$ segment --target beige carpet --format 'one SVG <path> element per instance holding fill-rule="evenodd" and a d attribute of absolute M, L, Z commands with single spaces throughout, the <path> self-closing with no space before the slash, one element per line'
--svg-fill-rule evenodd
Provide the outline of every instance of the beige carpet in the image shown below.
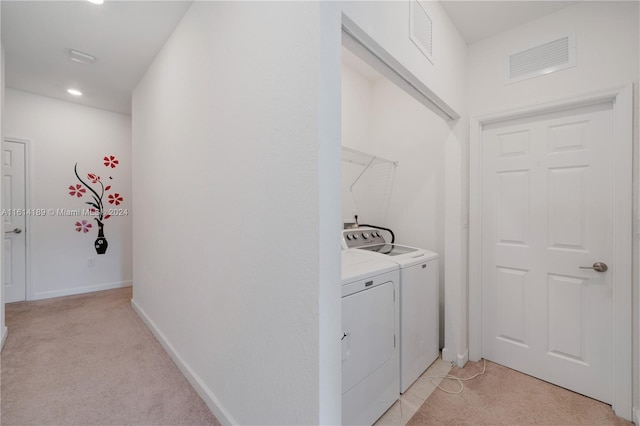
<path fill-rule="evenodd" d="M 634 425 L 614 415 L 610 406 L 586 397 L 488 361 L 485 374 L 465 383 L 464 392 L 455 396 L 436 389 L 410 420 L 408 425 L 538 425 L 630 425 Z M 470 362 L 462 369 L 454 367 L 449 374 L 459 377 L 468 377 L 482 370 L 482 361 L 477 363 Z M 454 391 L 460 388 L 456 382 L 446 380 L 442 387 Z"/>
<path fill-rule="evenodd" d="M 62 298 L 6 305 L 6 322 L 10 332 L 1 357 L 1 420 L 3 425 L 219 425 L 217 421 L 150 332 L 130 307 L 131 289 L 127 288 Z"/>

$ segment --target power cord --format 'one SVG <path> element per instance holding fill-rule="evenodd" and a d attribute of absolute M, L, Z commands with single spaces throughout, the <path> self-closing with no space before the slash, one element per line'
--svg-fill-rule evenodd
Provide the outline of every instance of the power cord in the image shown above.
<path fill-rule="evenodd" d="M 430 376 L 424 377 L 430 379 L 431 381 L 436 387 L 444 392 L 451 394 L 459 394 L 463 392 L 464 388 L 463 381 L 471 380 L 481 375 L 485 374 L 486 368 L 486 361 L 483 357 L 483 367 L 481 372 L 477 373 L 470 377 L 466 378 L 460 378 L 449 374 L 442 376 Z M 452 380 L 457 381 L 461 388 L 457 391 L 450 391 L 443 388 L 437 383 L 434 381 L 435 379 Z"/>

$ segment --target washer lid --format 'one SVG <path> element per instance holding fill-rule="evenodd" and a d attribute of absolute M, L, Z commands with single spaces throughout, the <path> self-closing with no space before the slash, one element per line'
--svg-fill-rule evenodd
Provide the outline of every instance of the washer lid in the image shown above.
<path fill-rule="evenodd" d="M 394 262 L 389 261 L 382 257 L 374 257 L 358 249 L 348 249 L 342 251 L 342 285 L 361 279 L 377 275 L 398 269 L 398 265 Z"/>
<path fill-rule="evenodd" d="M 394 244 L 379 244 L 381 245 L 362 246 L 355 249 L 374 256 L 388 259 L 400 265 L 400 268 L 404 268 L 413 266 L 417 264 L 438 259 L 439 255 L 437 253 L 427 250 L 419 248 Z"/>
<path fill-rule="evenodd" d="M 394 244 L 387 243 L 385 244 L 378 244 L 374 245 L 362 246 L 358 247 L 358 249 L 370 251 L 391 256 L 397 256 L 419 251 L 420 249 L 415 248 L 411 247 Z"/>

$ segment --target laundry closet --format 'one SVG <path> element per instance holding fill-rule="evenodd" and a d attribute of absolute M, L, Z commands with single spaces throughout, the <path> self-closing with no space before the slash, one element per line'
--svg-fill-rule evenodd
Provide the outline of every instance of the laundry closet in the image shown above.
<path fill-rule="evenodd" d="M 392 229 L 398 243 L 426 249 L 444 254 L 444 189 L 445 143 L 451 131 L 448 123 L 389 80 L 345 47 L 342 52 L 342 142 L 343 150 L 342 173 L 342 223 L 353 223 L 357 213 L 359 223 L 376 225 Z M 440 347 L 444 345 L 443 319 L 444 269 L 440 261 Z"/>
<path fill-rule="evenodd" d="M 368 51 L 350 50 L 347 36 L 342 52 L 342 202 L 342 300 L 342 422 L 348 424 L 370 424 L 382 415 L 422 374 L 438 357 L 438 349 L 444 345 L 444 294 L 440 255 L 444 250 L 444 145 L 450 130 L 443 119 L 379 72 Z M 387 75 L 387 69 L 378 68 Z"/>

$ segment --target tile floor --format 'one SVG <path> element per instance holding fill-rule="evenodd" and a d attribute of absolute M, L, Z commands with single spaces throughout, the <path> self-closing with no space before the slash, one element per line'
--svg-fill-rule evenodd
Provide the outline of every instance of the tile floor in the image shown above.
<path fill-rule="evenodd" d="M 439 357 L 423 374 L 400 398 L 373 426 L 404 426 L 436 388 L 436 387 L 429 378 L 433 376 L 443 376 L 449 373 L 452 367 L 450 362 L 444 361 Z M 438 379 L 433 381 L 438 384 L 443 379 Z"/>

